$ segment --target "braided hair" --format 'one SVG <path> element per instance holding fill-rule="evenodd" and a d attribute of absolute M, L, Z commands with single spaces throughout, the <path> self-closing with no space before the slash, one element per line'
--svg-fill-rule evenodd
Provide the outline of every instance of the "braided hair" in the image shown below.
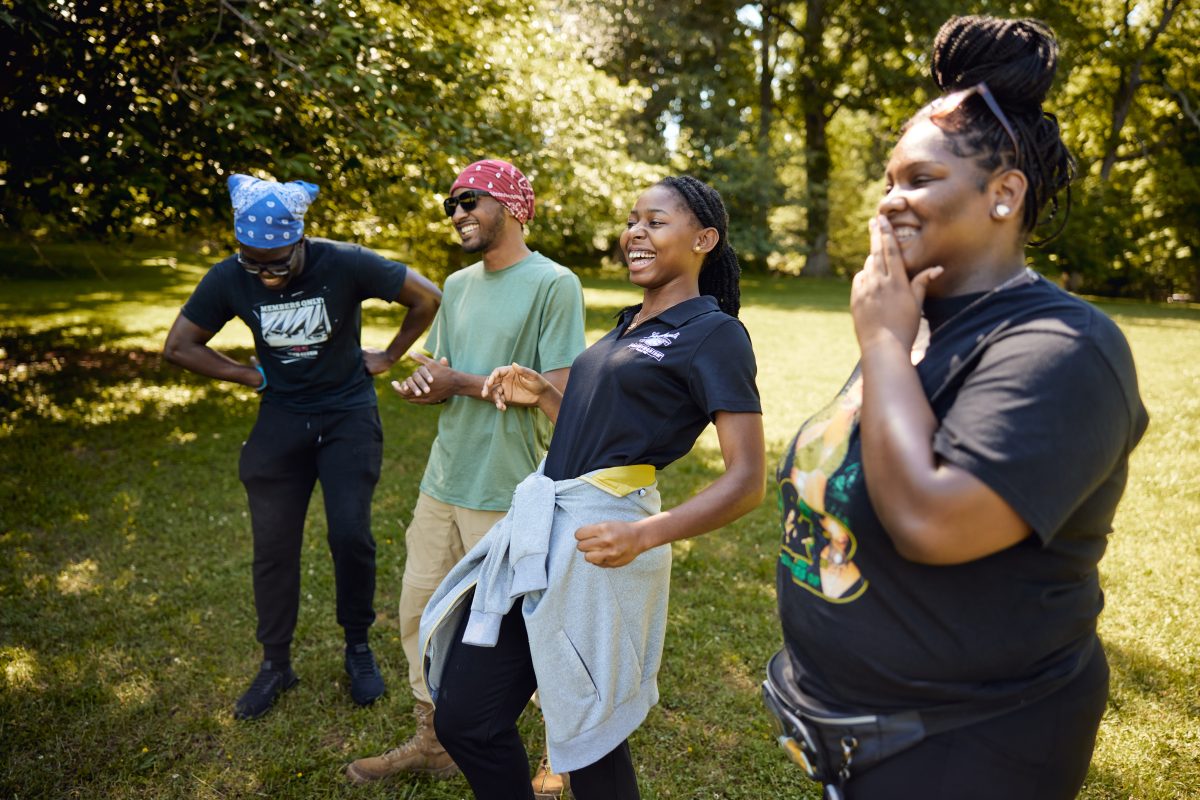
<path fill-rule="evenodd" d="M 666 177 L 658 183 L 677 192 L 702 228 L 713 227 L 719 235 L 718 244 L 705 256 L 699 277 L 699 290 L 702 295 L 709 295 L 715 298 L 721 310 L 731 316 L 737 317 L 740 309 L 740 267 L 736 255 L 727 238 L 728 214 L 719 193 L 707 184 L 691 176 Z"/>
<path fill-rule="evenodd" d="M 971 96 L 940 125 L 950 134 L 952 149 L 961 157 L 975 157 L 981 168 L 989 172 L 1001 166 L 1022 170 L 1028 181 L 1023 209 L 1022 230 L 1028 233 L 1053 225 L 1048 234 L 1031 245 L 1043 245 L 1061 232 L 1071 207 L 1070 183 L 1076 177 L 1076 163 L 1062 139 L 1057 117 L 1041 107 L 1056 73 L 1058 46 L 1052 29 L 1036 19 L 1003 19 L 987 16 L 954 16 L 941 26 L 933 44 L 932 75 L 939 88 L 946 94 L 984 82 L 1010 122 L 1016 137 L 1017 152 L 1000 122 L 980 95 Z M 1061 208 L 1058 195 L 1065 192 L 1065 200 Z"/>

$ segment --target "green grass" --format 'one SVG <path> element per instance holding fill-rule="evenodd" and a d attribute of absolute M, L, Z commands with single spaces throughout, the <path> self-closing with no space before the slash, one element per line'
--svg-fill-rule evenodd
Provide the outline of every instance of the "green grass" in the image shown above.
<path fill-rule="evenodd" d="M 0 798 L 459 798 L 469 794 L 464 781 L 399 780 L 383 786 L 349 787 L 340 776 L 346 761 L 390 747 L 412 730 L 395 614 L 404 559 L 403 538 L 438 413 L 380 395 L 386 433 L 385 472 L 374 502 L 379 558 L 377 650 L 392 691 L 371 709 L 356 709 L 346 694 L 320 499 L 313 501 L 303 558 L 303 601 L 294 658 L 303 681 L 261 722 L 234 723 L 229 710 L 257 664 L 249 570 L 250 541 L 244 496 L 236 475 L 237 450 L 254 419 L 256 399 L 251 391 L 208 381 L 163 364 L 157 352 L 167 327 L 210 259 L 200 252 L 129 246 L 116 251 L 69 246 L 44 252 L 58 273 L 36 265 L 31 251 L 1 249 L 0 316 Z M 1134 350 L 1153 426 L 1133 459 L 1132 476 L 1102 570 L 1108 602 L 1100 624 L 1113 668 L 1112 694 L 1083 798 L 1200 798 L 1200 631 L 1194 622 L 1200 586 L 1200 309 L 1118 303 L 1103 306 L 1125 329 Z M 676 545 L 669 632 L 661 678 L 662 701 L 632 740 L 645 798 L 761 798 L 818 796 L 774 748 L 756 691 L 763 665 L 779 644 L 773 585 L 777 534 L 772 493 L 761 508 L 728 529 Z M 748 280 L 743 314 L 757 351 L 771 460 L 806 416 L 829 398 L 850 371 L 856 354 L 843 283 Z M 710 431 L 692 454 L 665 473 L 665 501 L 675 504 L 713 477 L 721 461 Z M 587 278 L 589 338 L 606 331 L 613 312 L 637 298 L 621 279 Z M 395 309 L 372 303 L 363 341 L 381 345 L 399 322 Z M 248 357 L 250 336 L 234 322 L 216 343 Z M 521 722 L 532 751 L 540 745 L 537 720 Z"/>

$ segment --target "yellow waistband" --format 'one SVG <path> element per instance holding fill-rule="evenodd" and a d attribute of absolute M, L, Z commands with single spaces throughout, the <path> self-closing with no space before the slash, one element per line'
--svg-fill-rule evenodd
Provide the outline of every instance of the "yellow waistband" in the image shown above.
<path fill-rule="evenodd" d="M 652 485 L 656 479 L 656 471 L 653 465 L 642 464 L 606 468 L 580 477 L 580 479 L 614 496 L 621 497 L 639 489 Z"/>

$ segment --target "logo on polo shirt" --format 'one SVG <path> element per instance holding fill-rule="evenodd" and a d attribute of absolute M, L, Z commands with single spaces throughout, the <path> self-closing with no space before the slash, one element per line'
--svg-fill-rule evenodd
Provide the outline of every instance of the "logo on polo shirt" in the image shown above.
<path fill-rule="evenodd" d="M 679 336 L 678 331 L 668 333 L 654 333 L 626 346 L 629 348 L 661 361 L 665 354 L 656 348 L 670 346 Z"/>

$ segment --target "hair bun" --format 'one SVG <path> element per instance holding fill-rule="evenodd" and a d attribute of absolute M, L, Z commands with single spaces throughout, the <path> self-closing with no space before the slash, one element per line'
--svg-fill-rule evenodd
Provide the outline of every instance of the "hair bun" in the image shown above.
<path fill-rule="evenodd" d="M 1008 108 L 1039 110 L 1053 82 L 1057 66 L 1058 47 L 1053 31 L 1042 22 L 1032 19 L 1004 19 L 987 16 L 954 16 L 943 24 L 934 40 L 932 60 L 932 76 L 943 92 L 955 91 L 984 82 L 1000 103 Z"/>

